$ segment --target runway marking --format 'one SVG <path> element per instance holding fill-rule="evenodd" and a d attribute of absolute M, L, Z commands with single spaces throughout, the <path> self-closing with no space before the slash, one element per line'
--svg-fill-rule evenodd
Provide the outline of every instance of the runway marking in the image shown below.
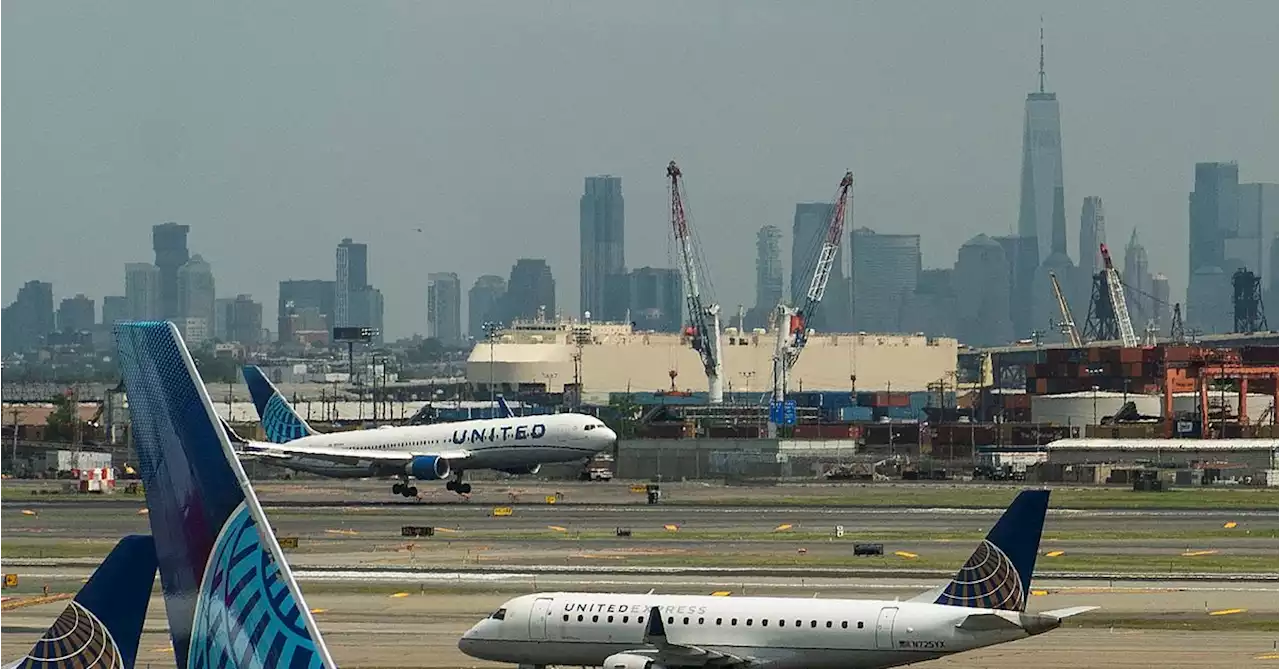
<path fill-rule="evenodd" d="M 1193 557 L 1217 554 L 1220 551 L 1216 550 L 1201 550 L 1199 551 L 1195 551 L 1183 552 L 1180 556 L 1187 557 Z"/>
<path fill-rule="evenodd" d="M 908 559 L 913 559 L 918 557 L 918 554 L 913 553 L 905 551 L 895 551 L 894 554 L 900 557 Z"/>
<path fill-rule="evenodd" d="M 664 529 L 670 532 L 676 532 L 679 530 L 679 526 L 674 524 L 665 524 Z"/>
<path fill-rule="evenodd" d="M 350 536 L 358 535 L 360 533 L 356 530 L 338 529 L 326 529 L 324 533 L 330 534 Z"/>
<path fill-rule="evenodd" d="M 722 597 L 727 597 L 731 595 L 731 591 L 717 591 L 712 593 L 711 592 L 711 596 Z"/>
<path fill-rule="evenodd" d="M 568 532 L 567 528 L 561 526 L 553 525 L 548 525 L 547 528 L 558 532 Z"/>
<path fill-rule="evenodd" d="M 793 524 L 781 524 L 774 529 L 774 532 L 786 531 L 792 529 Z"/>
<path fill-rule="evenodd" d="M 1048 594 L 1048 591 L 1044 590 L 1032 590 L 1031 594 L 1034 596 L 1044 596 Z"/>
<path fill-rule="evenodd" d="M 61 601 L 73 597 L 73 593 L 60 593 L 47 596 L 37 596 L 29 598 L 12 600 L 5 602 L 0 606 L 0 610 L 5 611 L 9 611 L 25 607 Z"/>
<path fill-rule="evenodd" d="M 1273 660 L 1280 659 L 1280 653 L 1274 652 L 1269 653 L 1261 654 L 1254 657 L 1254 659 L 1263 660 Z"/>
<path fill-rule="evenodd" d="M 389 596 L 392 598 L 404 598 L 409 596 L 409 593 L 405 592 L 398 592 Z"/>
<path fill-rule="evenodd" d="M 38 513 L 36 511 L 28 509 L 24 509 L 21 511 L 22 515 L 33 516 L 38 516 Z"/>
<path fill-rule="evenodd" d="M 1223 526 L 1223 528 L 1228 529 L 1233 529 L 1237 527 L 1237 522 L 1233 521 L 1227 521 Z"/>
<path fill-rule="evenodd" d="M 1063 555 L 1065 551 L 1059 550 L 1056 550 L 1045 553 L 1045 557 L 1051 557 L 1049 558 L 1058 557 Z"/>
<path fill-rule="evenodd" d="M 321 608 L 311 608 L 310 611 L 311 614 L 316 614 L 316 615 L 324 613 L 328 610 L 327 609 Z"/>
<path fill-rule="evenodd" d="M 460 531 L 455 529 L 443 527 L 435 527 L 434 531 L 438 533 L 457 533 Z"/>
<path fill-rule="evenodd" d="M 136 515 L 149 515 L 149 509 L 144 507 L 138 510 Z"/>
<path fill-rule="evenodd" d="M 1236 608 L 1232 609 L 1228 609 L 1220 610 L 1209 612 L 1209 616 L 1213 616 L 1230 615 L 1235 614 L 1242 613 L 1247 611 L 1247 609 L 1241 608 Z"/>

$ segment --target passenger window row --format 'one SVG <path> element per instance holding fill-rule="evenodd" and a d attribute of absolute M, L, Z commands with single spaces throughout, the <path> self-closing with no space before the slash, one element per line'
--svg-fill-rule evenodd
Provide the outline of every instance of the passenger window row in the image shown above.
<path fill-rule="evenodd" d="M 809 624 L 810 629 L 818 628 L 820 621 L 810 619 Z M 730 618 L 728 626 L 738 626 L 739 618 Z M 695 620 L 697 625 L 707 624 L 707 618 L 700 617 Z M 787 621 L 780 618 L 777 622 L 777 627 L 787 627 Z M 796 618 L 793 625 L 798 628 L 803 627 L 804 621 Z M 691 617 L 683 617 L 680 624 L 691 625 Z M 760 627 L 769 627 L 769 619 L 760 619 Z M 849 629 L 849 621 L 840 621 L 840 629 Z M 826 620 L 824 626 L 829 629 L 834 628 L 834 621 Z M 590 618 L 592 623 L 600 623 L 600 615 L 594 615 Z M 724 618 L 716 618 L 714 624 L 721 627 L 724 623 Z M 744 621 L 746 626 L 753 626 L 755 619 L 749 618 Z M 675 624 L 675 616 L 668 616 L 666 623 Z M 609 615 L 606 620 L 607 623 L 615 623 L 615 616 Z M 630 616 L 621 616 L 621 622 L 627 624 L 630 620 Z M 864 622 L 856 621 L 856 629 L 864 629 Z M 580 613 L 577 617 L 577 622 L 585 622 L 585 616 Z M 644 616 L 637 616 L 636 620 L 639 624 L 644 622 Z M 570 616 L 566 614 L 562 617 L 565 622 L 570 622 Z"/>

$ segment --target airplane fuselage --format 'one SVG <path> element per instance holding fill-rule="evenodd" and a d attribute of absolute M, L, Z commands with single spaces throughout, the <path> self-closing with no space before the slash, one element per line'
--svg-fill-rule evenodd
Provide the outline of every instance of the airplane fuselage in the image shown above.
<path fill-rule="evenodd" d="M 602 665 L 609 656 L 645 648 L 645 618 L 654 605 L 663 612 L 667 641 L 740 657 L 752 657 L 777 669 L 872 669 L 902 665 L 1023 638 L 1058 626 L 1029 615 L 1002 611 L 993 613 L 1015 624 L 997 629 L 970 630 L 957 627 L 969 616 L 993 611 L 925 603 L 870 600 L 581 593 L 543 593 L 515 598 L 503 605 L 501 620 L 492 616 L 475 625 L 459 642 L 459 648 L 470 656 L 487 660 L 532 665 Z"/>

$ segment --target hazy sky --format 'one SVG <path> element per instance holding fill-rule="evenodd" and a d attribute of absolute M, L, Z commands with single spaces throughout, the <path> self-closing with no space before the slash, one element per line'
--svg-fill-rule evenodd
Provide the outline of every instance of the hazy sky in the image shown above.
<path fill-rule="evenodd" d="M 578 200 L 586 174 L 611 173 L 623 177 L 628 266 L 671 265 L 663 172 L 673 157 L 681 164 L 718 297 L 730 311 L 754 298 L 754 231 L 771 222 L 789 232 L 796 201 L 829 200 L 846 168 L 856 172 L 853 226 L 923 234 L 925 267 L 952 266 L 958 245 L 977 233 L 1008 234 L 1016 223 L 1023 99 L 1036 84 L 1038 19 L 1046 17 L 1048 86 L 1061 102 L 1069 241 L 1075 258 L 1080 201 L 1086 194 L 1103 197 L 1110 243 L 1121 247 L 1135 225 L 1149 250 L 1153 270 L 1169 274 L 1175 299 L 1186 289 L 1187 199 L 1195 161 L 1238 159 L 1242 181 L 1277 181 L 1277 5 L 1274 1 L 1190 2 L 604 2 L 60 2 L 9 0 L 3 7 L 3 301 L 32 277 L 54 282 L 54 296 L 123 294 L 123 263 L 152 260 L 150 225 L 171 220 L 192 225 L 189 246 L 212 263 L 220 297 L 249 292 L 264 303 L 264 322 L 273 329 L 279 279 L 334 277 L 334 246 L 345 235 L 370 244 L 370 279 L 386 296 L 388 336 L 425 332 L 425 274 L 456 270 L 466 290 L 480 273 L 506 274 L 517 256 L 548 257 L 564 312 L 576 312 L 578 292 Z"/>

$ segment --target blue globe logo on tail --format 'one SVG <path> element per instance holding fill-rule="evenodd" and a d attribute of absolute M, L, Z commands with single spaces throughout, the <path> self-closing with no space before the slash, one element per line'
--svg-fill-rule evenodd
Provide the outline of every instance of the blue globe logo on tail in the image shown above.
<path fill-rule="evenodd" d="M 66 608 L 55 622 L 18 666 L 21 669 L 50 669 L 70 667 L 81 667 L 85 669 L 125 669 L 121 652 L 106 626 L 89 609 L 74 600 Z"/>
<path fill-rule="evenodd" d="M 952 581 L 944 590 L 935 603 L 953 606 L 1019 611 L 1025 609 L 1025 596 L 1020 575 L 1009 558 L 1000 548 L 985 539 L 966 562 Z"/>
<path fill-rule="evenodd" d="M 307 427 L 286 402 L 278 393 L 273 393 L 267 402 L 261 419 L 268 441 L 275 443 L 285 443 L 308 435 Z"/>
<path fill-rule="evenodd" d="M 243 502 L 225 524 L 216 542 L 200 589 L 187 663 L 188 669 L 223 669 L 227 667 L 287 667 L 298 669 L 325 666 L 306 627 L 305 619 L 269 552 L 263 548 L 259 535 L 260 528 Z"/>

